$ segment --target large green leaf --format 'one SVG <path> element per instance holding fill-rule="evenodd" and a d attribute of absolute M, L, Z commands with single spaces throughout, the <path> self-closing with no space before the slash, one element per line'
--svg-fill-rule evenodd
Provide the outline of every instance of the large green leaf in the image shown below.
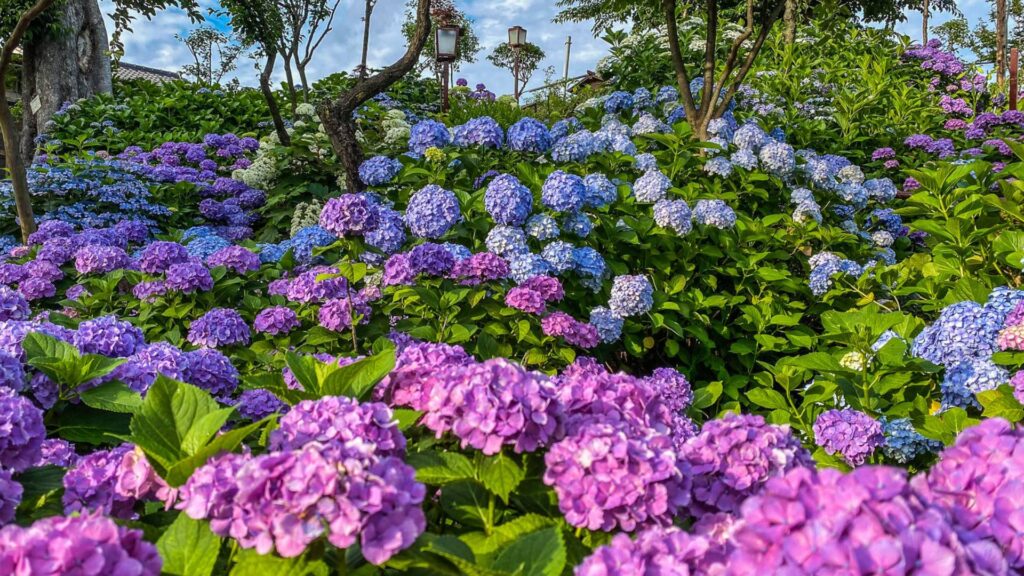
<path fill-rule="evenodd" d="M 391 372 L 395 365 L 396 360 L 394 348 L 389 348 L 380 353 L 336 369 L 327 375 L 323 381 L 321 387 L 322 394 L 328 396 L 343 396 L 363 400 L 368 398 L 375 385 Z"/>
<path fill-rule="evenodd" d="M 556 528 L 547 528 L 521 536 L 506 547 L 495 559 L 492 568 L 508 572 L 512 572 L 526 576 L 559 576 L 565 567 L 566 559 L 566 550 L 564 541 L 560 530 Z"/>
<path fill-rule="evenodd" d="M 222 540 L 212 532 L 206 522 L 194 520 L 184 513 L 180 513 L 174 521 L 157 541 L 157 548 L 163 561 L 162 573 L 174 576 L 210 576 L 214 570 Z"/>
<path fill-rule="evenodd" d="M 407 462 L 416 469 L 416 479 L 423 483 L 433 485 L 442 485 L 452 482 L 463 480 L 472 480 L 476 478 L 476 471 L 471 461 L 462 454 L 455 452 L 421 452 L 408 455 Z"/>
<path fill-rule="evenodd" d="M 82 384 L 108 375 L 127 360 L 122 358 L 114 358 L 93 354 L 82 354 L 71 344 L 41 333 L 30 333 L 25 336 L 22 344 L 25 351 L 27 363 L 38 369 L 67 390 L 76 388 Z"/>
<path fill-rule="evenodd" d="M 328 567 L 322 560 L 309 558 L 304 555 L 293 558 L 283 558 L 271 554 L 261 555 L 252 550 L 244 550 L 236 556 L 237 562 L 231 569 L 230 576 L 327 576 L 330 572 Z"/>
<path fill-rule="evenodd" d="M 141 395 L 119 381 L 112 381 L 82 392 L 79 395 L 83 403 L 93 408 L 114 412 L 128 414 L 133 413 L 142 406 L 143 400 Z"/>
<path fill-rule="evenodd" d="M 510 457 L 502 452 L 498 454 L 482 459 L 478 467 L 477 472 L 479 479 L 487 489 L 507 503 L 510 493 L 525 479 L 526 471 Z"/>

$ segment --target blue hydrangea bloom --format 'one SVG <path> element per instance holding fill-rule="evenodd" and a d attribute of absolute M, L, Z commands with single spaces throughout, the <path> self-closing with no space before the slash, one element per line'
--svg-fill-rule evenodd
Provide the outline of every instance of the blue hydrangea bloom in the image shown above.
<path fill-rule="evenodd" d="M 541 199 L 544 204 L 553 210 L 563 212 L 575 212 L 581 208 L 586 194 L 586 186 L 580 177 L 557 169 L 546 180 L 542 188 Z"/>
<path fill-rule="evenodd" d="M 641 172 L 646 172 L 657 168 L 657 162 L 652 153 L 642 153 L 634 157 L 634 164 L 636 169 Z"/>
<path fill-rule="evenodd" d="M 604 102 L 604 108 L 607 113 L 618 113 L 630 110 L 633 106 L 633 98 L 630 93 L 622 91 L 616 91 L 607 96 Z"/>
<path fill-rule="evenodd" d="M 551 150 L 551 158 L 557 162 L 584 162 L 591 154 L 595 153 L 602 148 L 598 142 L 596 137 L 593 133 L 583 130 L 560 139 L 556 141 Z"/>
<path fill-rule="evenodd" d="M 409 150 L 414 154 L 418 156 L 423 154 L 428 148 L 433 147 L 442 148 L 451 142 L 451 137 L 447 128 L 443 123 L 433 120 L 423 120 L 412 126 L 410 131 L 409 144 Z"/>
<path fill-rule="evenodd" d="M 608 306 L 617 317 L 624 318 L 644 314 L 650 311 L 653 306 L 653 287 L 648 279 L 641 275 L 621 275 L 614 278 Z"/>
<path fill-rule="evenodd" d="M 532 210 L 533 200 L 532 194 L 528 188 L 521 184 L 515 176 L 508 174 L 502 174 L 491 180 L 486 190 L 484 200 L 485 208 L 496 223 L 514 226 L 522 226 Z"/>
<path fill-rule="evenodd" d="M 581 238 L 585 238 L 592 232 L 593 224 L 590 219 L 585 213 L 579 212 L 568 215 L 563 224 L 563 228 L 566 232 Z"/>
<path fill-rule="evenodd" d="M 638 110 L 651 107 L 654 103 L 653 97 L 651 93 L 647 88 L 639 87 L 632 94 L 634 110 Z"/>
<path fill-rule="evenodd" d="M 547 275 L 551 273 L 551 267 L 541 255 L 525 252 L 527 253 L 515 253 L 509 257 L 510 276 L 518 285 L 531 278 L 536 276 Z"/>
<path fill-rule="evenodd" d="M 533 118 L 525 117 L 510 126 L 507 132 L 507 142 L 509 148 L 516 151 L 536 153 L 545 153 L 551 148 L 553 141 L 551 134 L 543 123 Z"/>
<path fill-rule="evenodd" d="M 715 156 L 706 161 L 703 169 L 706 173 L 722 177 L 727 177 L 731 175 L 733 170 L 733 167 L 729 159 L 723 156 Z"/>
<path fill-rule="evenodd" d="M 590 315 L 589 323 L 596 328 L 599 336 L 604 343 L 611 343 L 620 339 L 624 322 L 621 318 L 617 317 L 610 309 L 602 306 L 599 306 L 592 309 Z"/>
<path fill-rule="evenodd" d="M 975 397 L 978 392 L 993 390 L 1009 381 L 1010 375 L 1006 369 L 995 364 L 989 359 L 979 359 L 975 358 L 961 361 L 948 368 L 940 387 L 942 395 L 942 406 L 946 408 L 955 406 L 963 408 L 980 407 Z"/>
<path fill-rule="evenodd" d="M 659 226 L 669 229 L 682 236 L 688 234 L 692 229 L 692 214 L 689 206 L 686 201 L 681 199 L 677 200 L 662 199 L 655 204 L 653 208 L 654 220 Z"/>
<path fill-rule="evenodd" d="M 359 174 L 360 180 L 369 186 L 379 186 L 384 185 L 392 181 L 396 175 L 400 172 L 403 166 L 401 162 L 385 156 L 377 155 L 363 162 L 359 168 Z"/>
<path fill-rule="evenodd" d="M 391 254 L 399 251 L 406 240 L 405 228 L 402 216 L 399 212 L 387 207 L 382 206 L 378 207 L 378 224 L 374 229 L 366 233 L 364 238 L 368 244 L 386 254 Z"/>
<path fill-rule="evenodd" d="M 190 256 L 203 260 L 223 248 L 230 246 L 231 243 L 217 235 L 209 235 L 196 237 L 188 242 L 185 247 Z"/>
<path fill-rule="evenodd" d="M 598 173 L 592 173 L 584 177 L 583 181 L 586 187 L 586 193 L 584 199 L 584 206 L 599 208 L 612 203 L 618 199 L 618 193 L 617 186 L 608 179 L 604 174 Z"/>
<path fill-rule="evenodd" d="M 662 86 L 658 91 L 655 99 L 658 104 L 664 104 L 678 101 L 680 96 L 678 90 L 672 86 Z"/>
<path fill-rule="evenodd" d="M 556 122 L 551 128 L 550 135 L 553 141 L 557 141 L 581 129 L 582 125 L 579 120 L 574 117 L 570 117 Z"/>
<path fill-rule="evenodd" d="M 767 171 L 778 176 L 787 176 L 792 172 L 795 167 L 795 154 L 792 147 L 782 142 L 769 142 L 761 148 L 759 155 L 762 167 Z"/>
<path fill-rule="evenodd" d="M 634 182 L 633 189 L 636 202 L 652 204 L 664 198 L 667 191 L 671 184 L 670 179 L 659 170 L 655 169 L 647 172 Z"/>
<path fill-rule="evenodd" d="M 482 116 L 471 119 L 464 124 L 453 129 L 454 136 L 453 141 L 454 145 L 461 147 L 476 145 L 492 148 L 500 148 L 504 140 L 504 132 L 495 120 L 488 116 Z"/>
<path fill-rule="evenodd" d="M 759 125 L 753 122 L 749 122 L 739 127 L 734 133 L 732 137 L 732 144 L 739 148 L 751 151 L 756 153 L 769 139 L 767 135 Z"/>
<path fill-rule="evenodd" d="M 406 209 L 405 222 L 411 232 L 417 236 L 430 239 L 440 238 L 453 226 L 462 220 L 458 198 L 450 191 L 444 189 L 439 186 L 430 184 L 413 194 Z"/>
<path fill-rule="evenodd" d="M 885 437 L 885 443 L 882 447 L 884 455 L 901 464 L 906 464 L 925 454 L 936 453 L 943 447 L 942 443 L 925 437 L 915 430 L 909 418 L 898 418 L 892 419 L 882 418 L 883 433 Z"/>
<path fill-rule="evenodd" d="M 526 236 L 522 229 L 503 225 L 498 225 L 491 229 L 486 238 L 486 246 L 489 251 L 507 259 L 514 255 L 529 252 L 527 244 Z"/>
<path fill-rule="evenodd" d="M 573 249 L 573 256 L 576 272 L 583 276 L 599 280 L 605 276 L 607 266 L 604 258 L 598 251 L 590 246 Z"/>
<path fill-rule="evenodd" d="M 920 332 L 914 340 L 911 352 L 916 356 L 948 368 L 962 361 L 989 357 L 995 350 L 995 339 L 1002 326 L 1002 322 L 998 313 L 972 301 L 966 301 L 953 304 L 944 309 L 937 320 Z"/>
<path fill-rule="evenodd" d="M 559 237 L 560 231 L 557 221 L 552 216 L 545 214 L 537 214 L 528 218 L 525 228 L 525 230 L 528 235 L 541 241 L 546 241 Z"/>
<path fill-rule="evenodd" d="M 758 159 L 754 152 L 748 149 L 740 149 L 732 154 L 729 159 L 732 165 L 740 167 L 747 170 L 753 170 L 757 168 L 758 164 Z"/>

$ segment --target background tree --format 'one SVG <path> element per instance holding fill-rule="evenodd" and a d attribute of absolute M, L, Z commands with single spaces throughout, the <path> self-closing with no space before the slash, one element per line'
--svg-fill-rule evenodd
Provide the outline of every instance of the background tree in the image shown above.
<path fill-rule="evenodd" d="M 292 67 L 294 66 L 301 89 L 303 102 L 308 102 L 310 90 L 307 74 L 307 69 L 313 58 L 315 53 L 326 37 L 333 29 L 333 22 L 340 0 L 276 0 L 277 9 L 281 15 L 283 30 L 278 45 L 278 50 L 281 54 L 289 90 L 289 95 L 293 110 L 297 100 L 297 92 Z"/>
<path fill-rule="evenodd" d="M 528 42 L 519 48 L 518 91 L 512 95 L 518 100 L 533 74 L 546 56 L 543 50 L 537 45 Z M 516 52 L 506 41 L 497 46 L 487 59 L 498 68 L 503 68 L 515 73 Z"/>
<path fill-rule="evenodd" d="M 368 72 L 367 63 L 370 29 L 370 24 L 373 10 L 376 5 L 376 0 L 365 0 L 365 5 L 364 9 L 363 22 L 364 26 L 363 31 L 361 55 L 360 64 L 358 68 L 358 77 L 365 78 Z M 403 33 L 405 28 L 403 24 Z"/>
<path fill-rule="evenodd" d="M 974 40 L 968 22 L 962 15 L 954 17 L 942 24 L 933 27 L 931 31 L 938 38 L 942 41 L 947 50 L 955 52 L 973 46 Z"/>
<path fill-rule="evenodd" d="M 257 55 L 263 62 L 260 72 L 259 83 L 270 112 L 275 129 L 281 143 L 287 146 L 291 142 L 270 82 L 279 54 L 281 40 L 284 34 L 284 21 L 274 0 L 221 0 L 222 13 L 230 19 L 230 24 L 244 43 L 255 46 Z"/>
<path fill-rule="evenodd" d="M 432 29 L 431 0 L 418 0 L 416 15 L 416 28 L 405 53 L 398 60 L 372 76 L 358 79 L 351 87 L 332 100 L 327 100 L 319 104 L 318 112 L 326 132 L 331 139 L 333 149 L 341 160 L 346 172 L 347 187 L 353 192 L 365 189 L 365 185 L 359 178 L 358 169 L 363 159 L 362 149 L 357 139 L 355 121 L 353 115 L 357 108 L 376 95 L 384 91 L 413 69 Z"/>
<path fill-rule="evenodd" d="M 991 5 L 987 20 L 980 21 L 974 29 L 971 48 L 981 63 L 994 63 L 997 80 L 1001 86 L 1005 81 L 1008 56 L 1008 46 L 1019 45 L 1024 39 L 1024 0 L 997 0 Z"/>
<path fill-rule="evenodd" d="M 237 61 L 246 51 L 247 47 L 241 44 L 236 38 L 217 30 L 211 26 L 201 26 L 184 35 L 176 34 L 175 38 L 184 43 L 193 58 L 194 63 L 182 66 L 182 74 L 193 79 L 199 84 L 210 85 L 220 84 L 225 76 L 237 68 Z M 237 78 L 233 84 L 238 85 Z"/>
<path fill-rule="evenodd" d="M 424 48 L 417 63 L 415 69 L 419 74 L 426 70 L 432 70 L 439 81 L 442 68 L 436 61 L 436 28 L 441 21 L 446 25 L 456 25 L 461 27 L 458 45 L 458 54 L 456 60 L 449 63 L 451 72 L 457 72 L 462 64 L 476 62 L 476 57 L 480 50 L 480 42 L 473 29 L 473 20 L 460 11 L 448 0 L 434 0 L 434 11 L 439 17 L 435 18 Z M 414 34 L 416 27 L 415 8 L 415 0 L 406 5 L 406 19 L 401 28 L 408 42 Z"/>

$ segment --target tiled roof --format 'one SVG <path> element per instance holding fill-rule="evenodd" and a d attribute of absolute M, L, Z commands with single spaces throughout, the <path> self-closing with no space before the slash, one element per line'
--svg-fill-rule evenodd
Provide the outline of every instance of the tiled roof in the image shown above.
<path fill-rule="evenodd" d="M 121 80 L 146 80 L 157 84 L 180 79 L 180 74 L 175 72 L 171 72 L 128 63 L 122 61 L 115 65 L 114 72 L 114 77 Z"/>

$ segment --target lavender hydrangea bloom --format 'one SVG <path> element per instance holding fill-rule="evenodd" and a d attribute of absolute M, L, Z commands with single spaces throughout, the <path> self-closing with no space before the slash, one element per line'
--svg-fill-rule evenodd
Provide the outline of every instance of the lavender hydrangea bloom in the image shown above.
<path fill-rule="evenodd" d="M 687 480 L 676 466 L 676 457 L 668 437 L 654 432 L 642 437 L 610 423 L 598 422 L 580 428 L 552 446 L 545 456 L 544 482 L 553 488 L 558 497 L 560 509 L 570 525 L 595 530 L 611 531 L 616 529 L 628 532 L 651 525 L 667 526 L 678 511 L 689 503 Z"/>
<path fill-rule="evenodd" d="M 236 273 L 242 274 L 258 270 L 260 269 L 261 264 L 259 255 L 241 246 L 230 246 L 217 251 L 209 256 L 206 261 L 209 266 L 223 266 Z"/>
<path fill-rule="evenodd" d="M 157 241 L 147 245 L 140 253 L 138 259 L 139 270 L 152 274 L 158 274 L 167 271 L 170 266 L 188 261 L 190 257 L 186 247 L 176 242 L 162 241 Z"/>
<path fill-rule="evenodd" d="M 185 366 L 184 377 L 185 381 L 209 392 L 216 397 L 223 399 L 229 397 L 238 386 L 239 374 L 228 357 L 217 350 L 210 348 L 200 348 L 185 355 Z"/>
<path fill-rule="evenodd" d="M 924 329 L 914 340 L 912 347 L 912 354 L 937 364 L 949 367 L 962 360 L 987 357 L 995 351 L 994 342 L 1001 327 L 1000 316 L 992 310 L 974 302 L 960 302 L 946 307 L 935 322 Z"/>
<path fill-rule="evenodd" d="M 684 474 L 692 479 L 692 498 L 691 507 L 697 515 L 721 512 L 737 514 L 743 502 L 750 496 L 759 492 L 769 479 L 779 476 L 796 467 L 808 467 L 813 465 L 810 455 L 786 427 L 767 424 L 761 416 L 729 414 L 722 418 L 708 421 L 697 436 L 683 445 L 679 452 L 680 468 Z"/>
<path fill-rule="evenodd" d="M 246 322 L 236 310 L 228 308 L 213 308 L 190 324 L 187 340 L 193 345 L 214 348 L 222 346 L 239 345 L 247 345 L 250 341 L 250 331 Z"/>
<path fill-rule="evenodd" d="M 813 425 L 816 443 L 825 449 L 828 454 L 839 454 L 852 466 L 861 466 L 872 453 L 885 442 L 881 423 L 862 412 L 851 409 L 837 410 L 833 409 L 820 414 Z"/>
<path fill-rule="evenodd" d="M 513 226 L 522 226 L 532 210 L 533 196 L 529 189 L 522 185 L 516 177 L 509 174 L 501 174 L 495 178 L 488 184 L 484 199 L 485 208 L 495 222 L 499 224 Z"/>
<path fill-rule="evenodd" d="M 10 525 L 0 530 L 0 570 L 12 574 L 20 574 L 25 567 L 34 576 L 57 576 L 63 574 L 86 574 L 86 566 L 90 574 L 157 576 L 161 573 L 162 561 L 155 546 L 144 540 L 142 531 L 119 526 L 111 520 L 100 515 L 84 515 L 75 517 L 49 517 L 37 521 L 29 527 Z"/>
<path fill-rule="evenodd" d="M 31 313 L 30 307 L 26 298 L 20 293 L 6 286 L 0 285 L 0 321 L 15 320 L 24 320 L 28 319 Z"/>
<path fill-rule="evenodd" d="M 539 121 L 525 116 L 510 126 L 507 132 L 507 141 L 509 148 L 516 151 L 543 154 L 551 148 L 553 139 L 545 125 Z"/>
<path fill-rule="evenodd" d="M 25 372 L 20 360 L 9 354 L 4 352 L 0 352 L 0 386 L 9 388 L 15 391 L 22 391 L 25 384 Z"/>
<path fill-rule="evenodd" d="M 235 406 L 238 414 L 241 418 L 255 422 L 276 413 L 284 413 L 288 411 L 288 406 L 269 390 L 259 389 L 246 390 L 241 393 Z"/>
<path fill-rule="evenodd" d="M 634 195 L 637 201 L 641 203 L 653 204 L 664 198 L 667 191 L 671 184 L 671 180 L 660 171 L 656 169 L 651 169 L 634 182 Z"/>
<path fill-rule="evenodd" d="M 435 432 L 439 438 L 448 431 L 459 438 L 463 447 L 473 447 L 488 455 L 498 454 L 503 445 L 511 445 L 516 453 L 532 452 L 546 445 L 562 431 L 562 414 L 555 397 L 555 389 L 549 380 L 538 374 L 531 373 L 504 359 L 494 359 L 481 363 L 449 367 L 440 375 L 424 407 L 423 425 Z"/>
<path fill-rule="evenodd" d="M 582 207 L 587 191 L 583 179 L 578 176 L 564 172 L 559 169 L 548 176 L 542 187 L 541 200 L 544 205 L 556 211 L 563 212 L 575 212 Z"/>
<path fill-rule="evenodd" d="M 461 221 L 462 217 L 458 200 L 453 193 L 438 186 L 431 184 L 414 193 L 410 200 L 405 213 L 405 222 L 411 232 L 417 236 L 430 239 L 440 238 L 452 227 Z"/>
<path fill-rule="evenodd" d="M 692 535 L 676 527 L 652 527 L 638 533 L 635 540 L 626 534 L 618 534 L 607 544 L 598 548 L 575 569 L 574 576 L 651 575 L 672 575 L 687 576 L 701 574 L 710 574 L 711 559 L 723 553 L 711 542 L 702 536 Z"/>
<path fill-rule="evenodd" d="M 477 285 L 484 282 L 503 279 L 508 277 L 510 271 L 508 263 L 504 258 L 489 252 L 479 252 L 466 259 L 457 261 L 452 268 L 450 275 L 453 279 L 458 279 L 462 285 Z"/>
<path fill-rule="evenodd" d="M 364 323 L 368 322 L 372 310 L 366 303 L 348 298 L 337 298 L 328 300 L 323 304 L 318 312 L 318 321 L 319 325 L 330 330 L 338 332 L 348 329 L 352 326 L 353 322 Z"/>
<path fill-rule="evenodd" d="M 170 265 L 166 273 L 166 281 L 162 283 L 162 289 L 167 290 L 178 291 L 186 294 L 201 291 L 213 290 L 214 282 L 209 270 L 199 260 L 189 260 L 183 262 Z"/>
<path fill-rule="evenodd" d="M 405 457 L 406 441 L 390 408 L 382 403 L 361 403 L 351 398 L 328 396 L 315 401 L 304 401 L 297 404 L 280 420 L 279 427 L 271 433 L 269 448 L 273 450 L 298 450 L 312 441 L 327 445 L 334 443 L 344 444 L 354 441 L 367 442 L 378 456 Z"/>
<path fill-rule="evenodd" d="M 409 146 L 410 151 L 418 156 L 423 154 L 428 148 L 433 147 L 442 148 L 451 142 L 451 137 L 447 128 L 443 123 L 432 120 L 423 120 L 413 125 L 410 131 Z"/>
<path fill-rule="evenodd" d="M 699 224 L 714 227 L 720 229 L 728 229 L 734 227 L 736 222 L 736 213 L 723 200 L 713 199 L 715 200 L 700 200 L 694 205 L 693 214 L 694 220 Z"/>
<path fill-rule="evenodd" d="M 91 353 L 114 357 L 123 357 L 133 355 L 145 343 L 143 332 L 127 321 L 119 321 L 113 314 L 83 321 L 73 336 L 73 343 L 84 353 Z"/>
<path fill-rule="evenodd" d="M 256 332 L 265 333 L 275 336 L 288 333 L 301 325 L 295 312 L 289 308 L 282 306 L 273 306 L 265 309 L 259 312 L 254 319 L 254 328 Z"/>
<path fill-rule="evenodd" d="M 363 235 L 377 227 L 378 223 L 378 207 L 367 194 L 344 194 L 338 197 L 328 200 L 321 212 L 319 219 L 319 226 L 339 237 L 343 237 L 351 235 Z"/>
<path fill-rule="evenodd" d="M 11 388 L 0 387 L 0 460 L 6 468 L 16 471 L 21 471 L 33 465 L 38 458 L 45 435 L 42 411 L 31 403 L 27 398 L 20 396 Z"/>
<path fill-rule="evenodd" d="M 51 466 L 55 466 L 68 468 L 74 466 L 80 458 L 76 453 L 74 445 L 64 439 L 51 438 L 43 441 L 39 457 L 32 467 Z"/>
<path fill-rule="evenodd" d="M 404 167 L 400 161 L 384 156 L 378 155 L 364 161 L 359 168 L 359 177 L 367 186 L 381 186 L 387 184 L 393 180 L 401 170 Z"/>
<path fill-rule="evenodd" d="M 82 248 L 75 253 L 75 267 L 79 274 L 104 274 L 119 269 L 127 267 L 129 263 L 129 257 L 123 249 L 112 246 L 89 245 Z"/>
<path fill-rule="evenodd" d="M 23 489 L 20 483 L 13 479 L 13 472 L 0 467 L 0 526 L 11 523 L 15 518 L 16 510 L 21 501 L 23 493 Z"/>
<path fill-rule="evenodd" d="M 654 221 L 661 227 L 669 229 L 681 236 L 688 234 L 692 229 L 692 214 L 688 204 L 685 200 L 675 200 L 663 199 L 656 202 L 653 208 Z"/>
<path fill-rule="evenodd" d="M 64 491 L 63 500 L 64 512 L 68 514 L 85 511 L 95 511 L 118 518 L 130 519 L 136 516 L 133 509 L 137 501 L 133 495 L 118 489 L 119 474 L 122 460 L 134 447 L 129 444 L 123 444 L 112 449 L 97 451 L 79 459 L 75 466 L 63 478 Z"/>
<path fill-rule="evenodd" d="M 615 277 L 608 306 L 616 316 L 623 318 L 645 314 L 653 307 L 653 287 L 648 279 L 641 275 L 622 275 Z"/>
<path fill-rule="evenodd" d="M 495 120 L 488 116 L 479 116 L 471 119 L 463 125 L 453 128 L 453 144 L 460 147 L 467 147 L 473 145 L 477 145 L 490 148 L 501 148 L 504 138 L 504 132 Z"/>
<path fill-rule="evenodd" d="M 145 346 L 129 357 L 127 362 L 115 369 L 113 376 L 124 383 L 133 390 L 144 394 L 155 381 L 158 375 L 162 375 L 172 379 L 183 380 L 187 365 L 186 354 L 178 348 L 166 342 L 156 342 Z"/>

